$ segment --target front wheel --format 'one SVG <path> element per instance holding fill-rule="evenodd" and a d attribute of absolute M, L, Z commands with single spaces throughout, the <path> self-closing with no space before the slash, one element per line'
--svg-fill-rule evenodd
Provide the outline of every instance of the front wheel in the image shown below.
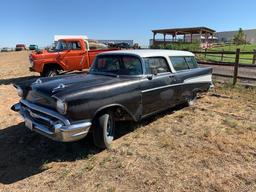
<path fill-rule="evenodd" d="M 58 70 L 55 68 L 48 68 L 50 69 L 45 69 L 43 73 L 42 72 L 42 76 L 47 77 L 53 77 L 58 75 Z"/>
<path fill-rule="evenodd" d="M 94 144 L 98 147 L 103 149 L 108 148 L 110 148 L 110 146 L 113 140 L 114 140 L 115 128 L 115 121 L 112 112 L 107 112 L 98 116 L 95 120 L 93 127 L 93 136 Z"/>

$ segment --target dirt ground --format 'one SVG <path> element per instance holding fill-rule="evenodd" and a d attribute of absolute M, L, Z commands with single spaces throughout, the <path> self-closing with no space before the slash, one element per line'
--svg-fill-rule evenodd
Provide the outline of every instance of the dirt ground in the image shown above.
<path fill-rule="evenodd" d="M 256 191 L 256 90 L 242 87 L 232 88 L 231 86 L 216 83 L 215 88 L 198 99 L 194 106 L 190 107 L 172 109 L 137 124 L 123 123 L 119 125 L 118 139 L 114 141 L 112 148 L 108 150 L 100 151 L 93 146 L 90 138 L 74 143 L 57 143 L 30 131 L 24 127 L 19 115 L 10 110 L 10 106 L 19 99 L 11 83 L 26 79 L 26 75 L 32 77 L 37 74 L 28 72 L 28 52 L 19 52 L 17 53 L 0 53 L 0 112 L 1 116 L 0 129 L 0 191 L 107 191 L 111 192 L 116 191 L 236 191 Z"/>

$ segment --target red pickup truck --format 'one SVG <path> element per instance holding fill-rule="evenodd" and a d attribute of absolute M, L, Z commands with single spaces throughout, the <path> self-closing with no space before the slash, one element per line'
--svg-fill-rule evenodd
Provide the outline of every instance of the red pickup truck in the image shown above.
<path fill-rule="evenodd" d="M 64 39 L 58 40 L 55 49 L 51 51 L 49 50 L 35 51 L 30 54 L 29 58 L 31 66 L 30 71 L 38 72 L 43 76 L 53 76 L 57 75 L 61 72 L 66 71 L 70 71 L 88 69 L 91 65 L 96 55 L 102 52 L 110 51 L 115 49 L 108 49 L 107 47 L 98 49 L 99 48 L 93 45 L 92 47 L 87 40 L 75 38 L 70 39 Z"/>

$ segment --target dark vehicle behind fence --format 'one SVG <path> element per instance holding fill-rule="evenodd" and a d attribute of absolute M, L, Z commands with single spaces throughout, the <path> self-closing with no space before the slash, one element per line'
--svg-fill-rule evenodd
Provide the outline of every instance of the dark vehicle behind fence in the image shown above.
<path fill-rule="evenodd" d="M 75 74 L 49 78 L 40 78 L 35 81 L 32 80 L 17 84 L 15 86 L 21 99 L 19 103 L 13 105 L 12 109 L 19 112 L 25 120 L 25 124 L 28 128 L 54 140 L 66 142 L 79 140 L 85 137 L 90 130 L 93 134 L 94 142 L 99 148 L 108 148 L 115 137 L 116 123 L 114 122 L 125 120 L 139 121 L 144 118 L 182 103 L 191 103 L 197 98 L 197 93 L 207 91 L 212 85 L 212 68 L 199 68 L 193 54 L 189 52 L 180 51 L 158 50 L 123 50 L 102 53 L 97 56 L 88 74 Z"/>

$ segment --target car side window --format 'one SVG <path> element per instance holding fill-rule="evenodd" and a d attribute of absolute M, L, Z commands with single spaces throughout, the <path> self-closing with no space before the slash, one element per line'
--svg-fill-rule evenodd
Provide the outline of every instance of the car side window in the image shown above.
<path fill-rule="evenodd" d="M 67 42 L 67 46 L 68 48 L 66 49 L 77 50 L 81 50 L 81 47 L 80 42 L 76 41 L 71 41 L 73 42 Z"/>
<path fill-rule="evenodd" d="M 170 57 L 170 59 L 175 70 L 178 71 L 185 70 L 189 69 L 189 67 L 185 59 L 185 57 L 173 56 L 175 57 Z"/>
<path fill-rule="evenodd" d="M 142 74 L 142 69 L 141 62 L 137 57 L 129 56 L 123 56 L 122 59 L 124 67 L 123 65 L 123 71 L 121 71 L 120 69 L 119 74 L 123 74 L 121 73 L 128 75 L 138 75 Z"/>
<path fill-rule="evenodd" d="M 80 50 L 81 48 L 80 42 L 76 41 L 77 42 L 72 42 L 72 50 Z"/>
<path fill-rule="evenodd" d="M 149 58 L 144 58 L 144 61 L 147 75 L 148 74 L 152 74 L 152 70 L 153 68 L 157 69 L 157 73 L 163 73 L 170 72 L 170 69 L 168 64 L 165 58 L 161 57 L 147 57 Z"/>

